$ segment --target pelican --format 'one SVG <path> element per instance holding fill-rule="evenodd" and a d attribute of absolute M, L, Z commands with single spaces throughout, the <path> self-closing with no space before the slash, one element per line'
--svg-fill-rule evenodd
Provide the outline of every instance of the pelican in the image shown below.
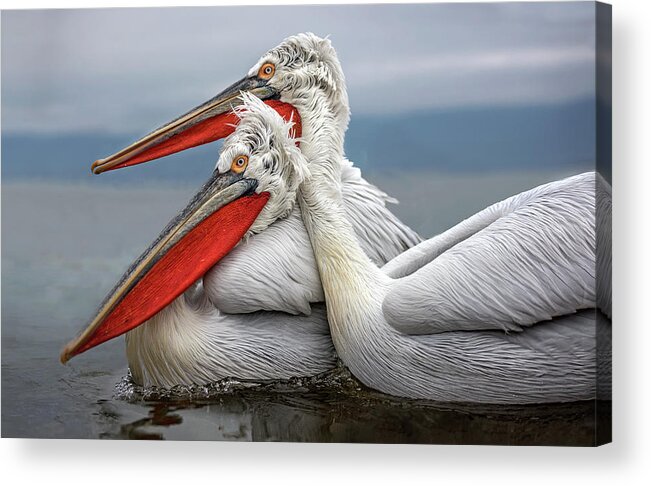
<path fill-rule="evenodd" d="M 591 171 L 537 187 L 490 206 L 442 234 L 407 250 L 380 271 L 359 246 L 342 204 L 339 155 L 332 145 L 321 145 L 319 161 L 309 161 L 301 151 L 296 151 L 290 137 L 278 137 L 273 146 L 283 140 L 289 155 L 284 161 L 296 170 L 310 173 L 302 182 L 298 194 L 300 210 L 313 247 L 324 291 L 331 333 L 339 358 L 365 385 L 391 395 L 454 402 L 515 403 L 559 402 L 594 399 L 597 393 L 597 359 L 610 359 L 610 289 L 597 291 L 595 268 L 609 273 L 608 228 L 595 232 L 595 210 L 601 223 L 607 223 L 611 215 L 609 185 Z M 274 111 L 253 96 L 246 96 L 243 125 L 254 118 L 262 133 L 291 133 L 290 126 Z M 269 157 L 265 141 L 249 149 L 259 157 Z M 237 130 L 234 136 L 246 138 L 247 132 Z M 607 245 L 597 250 L 597 238 Z M 603 341 L 597 350 L 597 332 Z M 608 318 L 599 319 L 596 312 L 601 312 Z"/>

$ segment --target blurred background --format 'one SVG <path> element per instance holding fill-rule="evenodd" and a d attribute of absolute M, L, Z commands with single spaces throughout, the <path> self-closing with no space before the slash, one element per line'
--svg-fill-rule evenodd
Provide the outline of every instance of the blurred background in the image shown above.
<path fill-rule="evenodd" d="M 2 11 L 2 436 L 95 437 L 108 419 L 97 412 L 99 398 L 110 399 L 113 385 L 126 370 L 123 341 L 119 338 L 75 359 L 66 368 L 57 364 L 59 350 L 83 325 L 120 275 L 209 176 L 218 156 L 218 142 L 147 164 L 91 177 L 90 163 L 108 155 L 214 95 L 245 74 L 260 56 L 290 35 L 307 30 L 331 38 L 346 75 L 352 114 L 346 138 L 346 153 L 368 179 L 401 201 L 392 210 L 422 235 L 429 238 L 497 200 L 552 180 L 595 168 L 595 5 L 590 2 L 182 8 Z"/>
<path fill-rule="evenodd" d="M 340 57 L 348 85 L 352 114 L 346 145 L 348 156 L 362 168 L 404 171 L 405 165 L 450 173 L 590 167 L 594 158 L 595 32 L 594 5 L 588 2 L 546 3 L 246 7 L 8 11 L 2 12 L 2 133 L 3 177 L 12 178 L 87 179 L 89 163 L 112 152 L 210 97 L 246 73 L 259 56 L 288 36 L 305 30 L 330 37 Z M 157 162 L 157 167 L 141 167 L 109 176 L 116 181 L 169 178 L 201 181 L 218 156 L 215 145 Z"/>

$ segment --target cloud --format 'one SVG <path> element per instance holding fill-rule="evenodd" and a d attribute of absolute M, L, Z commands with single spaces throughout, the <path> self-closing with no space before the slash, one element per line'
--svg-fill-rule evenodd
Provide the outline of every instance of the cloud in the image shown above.
<path fill-rule="evenodd" d="M 529 69 L 547 69 L 589 63 L 594 64 L 595 54 L 594 49 L 578 48 L 564 50 L 540 49 L 520 49 L 489 51 L 481 51 L 464 55 L 455 54 L 441 55 L 430 57 L 416 57 L 409 59 L 392 59 L 384 63 L 379 73 L 376 65 L 362 62 L 353 67 L 351 78 L 358 82 L 367 82 L 377 80 L 379 74 L 386 79 L 396 80 L 405 77 L 406 72 L 411 76 L 441 76 L 452 71 L 461 72 L 465 75 L 474 75 L 483 73 L 487 71 Z"/>
<path fill-rule="evenodd" d="M 347 79 L 353 114 L 378 113 L 516 103 L 551 103 L 594 95 L 594 9 L 590 3 L 388 5 L 123 9 L 7 11 L 2 14 L 2 130 L 14 132 L 52 132 L 97 131 L 140 134 L 205 100 L 244 74 L 260 55 L 289 35 L 302 31 L 329 34 L 340 56 Z"/>
<path fill-rule="evenodd" d="M 595 53 L 593 48 L 577 47 L 570 49 L 519 48 L 479 51 L 462 55 L 442 54 L 429 57 L 423 56 L 408 59 L 398 58 L 386 61 L 383 65 L 380 74 L 373 63 L 360 62 L 348 70 L 348 83 L 352 98 L 364 103 L 362 111 L 377 113 L 385 111 L 403 111 L 431 109 L 465 108 L 480 105 L 514 105 L 556 103 L 594 95 L 594 73 Z M 370 102 L 374 97 L 379 101 L 374 104 Z"/>

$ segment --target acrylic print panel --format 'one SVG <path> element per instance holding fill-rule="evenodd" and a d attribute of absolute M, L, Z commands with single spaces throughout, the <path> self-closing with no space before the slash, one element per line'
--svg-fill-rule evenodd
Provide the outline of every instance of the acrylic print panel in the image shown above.
<path fill-rule="evenodd" d="M 611 440 L 610 265 L 610 6 L 589 2 L 535 3 L 299 6 L 2 11 L 2 433 L 4 437 L 544 445 L 594 446 Z M 242 36 L 240 18 L 250 27 Z"/>

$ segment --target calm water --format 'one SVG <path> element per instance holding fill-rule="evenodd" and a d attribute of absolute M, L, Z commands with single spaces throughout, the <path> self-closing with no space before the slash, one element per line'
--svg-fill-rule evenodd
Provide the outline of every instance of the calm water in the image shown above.
<path fill-rule="evenodd" d="M 123 338 L 115 339 L 61 366 L 57 360 L 61 348 L 81 328 L 124 270 L 194 192 L 194 188 L 92 188 L 82 185 L 4 181 L 2 187 L 2 437 L 320 441 L 504 444 L 545 444 L 590 445 L 595 442 L 595 405 L 591 402 L 558 405 L 511 407 L 452 405 L 398 399 L 365 389 L 342 368 L 322 377 L 283 383 L 256 384 L 228 382 L 186 390 L 142 390 L 128 382 Z M 498 199 L 566 174 L 539 174 L 526 176 L 374 177 L 381 187 L 402 201 L 394 211 L 423 235 L 430 236 Z M 609 436 L 610 403 L 603 403 L 598 410 L 603 422 L 603 433 Z"/>

